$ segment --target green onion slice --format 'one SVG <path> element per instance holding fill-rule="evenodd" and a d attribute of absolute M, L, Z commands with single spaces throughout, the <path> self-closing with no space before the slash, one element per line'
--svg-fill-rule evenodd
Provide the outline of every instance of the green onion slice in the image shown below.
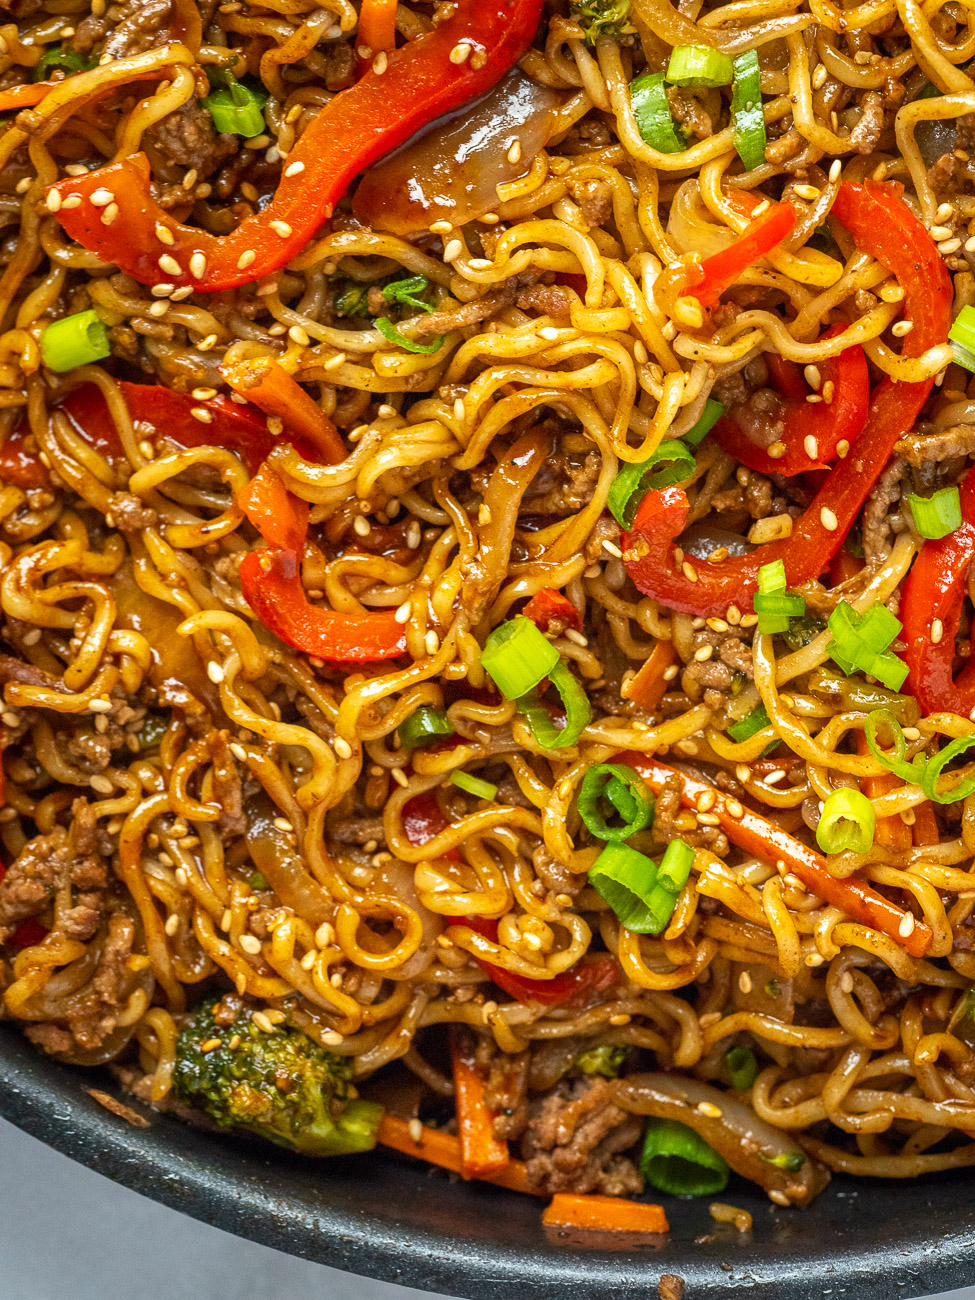
<path fill-rule="evenodd" d="M 725 412 L 725 408 L 723 404 L 715 399 L 707 398 L 701 415 L 695 423 L 683 436 L 683 441 L 693 447 L 698 446 Z"/>
<path fill-rule="evenodd" d="M 693 455 L 682 441 L 671 439 L 661 443 L 647 460 L 641 462 L 626 464 L 617 474 L 608 491 L 607 506 L 618 522 L 626 529 L 631 528 L 640 501 L 647 491 L 658 489 L 684 481 L 694 472 L 696 463 Z M 651 474 L 651 470 L 662 463 L 664 467 Z"/>
<path fill-rule="evenodd" d="M 490 800 L 495 799 L 498 793 L 498 787 L 472 775 L 462 770 L 456 770 L 451 773 L 449 782 L 467 793 L 481 799 Z"/>
<path fill-rule="evenodd" d="M 825 800 L 823 810 L 816 832 L 817 843 L 824 852 L 831 855 L 847 851 L 865 853 L 873 846 L 876 823 L 876 815 L 871 801 L 859 790 L 844 787 L 833 791 Z"/>
<path fill-rule="evenodd" d="M 764 704 L 760 703 L 743 718 L 727 727 L 727 734 L 735 741 L 740 743 L 745 741 L 772 724 L 765 708 Z"/>
<path fill-rule="evenodd" d="M 429 343 L 423 344 L 410 339 L 403 335 L 387 317 L 380 316 L 375 319 L 376 329 L 389 341 L 412 353 L 427 355 L 432 355 L 441 349 L 445 336 L 437 335 Z"/>
<path fill-rule="evenodd" d="M 61 70 L 68 76 L 96 67 L 96 61 L 61 45 L 55 45 L 47 48 L 41 57 L 31 70 L 31 81 L 36 82 L 48 80 L 52 71 Z"/>
<path fill-rule="evenodd" d="M 654 1118 L 649 1121 L 640 1162 L 640 1169 L 646 1179 L 656 1190 L 679 1197 L 712 1196 L 724 1190 L 729 1178 L 729 1166 L 722 1156 L 706 1143 L 695 1130 L 675 1120 Z"/>
<path fill-rule="evenodd" d="M 975 307 L 964 305 L 950 328 L 948 335 L 956 361 L 965 368 L 975 372 Z"/>
<path fill-rule="evenodd" d="M 694 858 L 694 850 L 682 840 L 674 839 L 669 842 L 658 867 L 657 881 L 658 886 L 662 886 L 675 895 L 680 893 L 687 881 Z"/>
<path fill-rule="evenodd" d="M 419 296 L 429 290 L 429 282 L 424 276 L 413 276 L 386 284 L 382 291 L 383 298 L 388 302 L 408 305 L 431 314 L 435 310 L 432 305 Z"/>
<path fill-rule="evenodd" d="M 637 933 L 659 933 L 656 914 L 648 906 L 657 878 L 657 865 L 647 856 L 623 844 L 609 843 L 588 872 L 589 882 L 614 911 L 623 926 Z"/>
<path fill-rule="evenodd" d="M 396 730 L 401 746 L 406 749 L 415 749 L 429 745 L 440 739 L 454 735 L 454 730 L 444 710 L 428 705 L 422 705 L 406 718 Z"/>
<path fill-rule="evenodd" d="M 750 1049 L 741 1046 L 737 1046 L 728 1050 L 725 1056 L 725 1068 L 732 1087 L 737 1091 L 744 1091 L 751 1087 L 758 1073 L 758 1065 L 756 1057 Z"/>
<path fill-rule="evenodd" d="M 770 634 L 786 632 L 790 626 L 790 617 L 801 616 L 805 614 L 805 602 L 803 596 L 776 591 L 767 593 L 757 592 L 753 598 L 753 608 L 758 617 L 758 631 Z"/>
<path fill-rule="evenodd" d="M 733 80 L 734 66 L 730 57 L 719 50 L 704 46 L 680 46 L 673 49 L 666 73 L 666 81 L 681 86 L 714 88 L 730 84 Z"/>
<path fill-rule="evenodd" d="M 868 714 L 864 729 L 865 738 L 869 751 L 878 762 L 907 782 L 914 784 L 921 784 L 923 771 L 927 761 L 919 754 L 911 763 L 906 760 L 906 741 L 900 723 L 888 709 L 874 709 Z M 893 751 L 886 751 L 881 747 L 878 734 L 880 727 L 884 727 L 893 737 Z"/>
<path fill-rule="evenodd" d="M 580 787 L 577 806 L 580 815 L 591 835 L 608 842 L 620 842 L 651 824 L 654 811 L 654 799 L 641 777 L 626 764 L 600 764 L 587 771 Z M 600 800 L 606 800 L 622 818 L 622 825 L 609 825 L 600 808 Z"/>
<path fill-rule="evenodd" d="M 488 637 L 481 655 L 481 664 L 507 700 L 519 699 L 535 689 L 553 670 L 560 662 L 559 653 L 530 619 L 521 614 L 495 628 Z"/>
<path fill-rule="evenodd" d="M 225 81 L 224 85 L 200 101 L 208 111 L 218 132 L 240 135 L 246 139 L 261 135 L 265 129 L 263 108 L 268 96 L 264 91 L 254 90 L 240 82 L 229 72 L 223 71 L 221 79 Z"/>
<path fill-rule="evenodd" d="M 845 673 L 858 669 L 875 677 L 890 689 L 898 690 L 907 676 L 907 664 L 887 649 L 901 630 L 901 622 L 879 602 L 861 615 L 846 601 L 841 601 L 829 617 L 828 625 L 833 637 L 828 652 Z"/>
<path fill-rule="evenodd" d="M 734 59 L 734 71 L 732 101 L 733 139 L 735 148 L 747 170 L 752 170 L 765 164 L 766 133 L 761 90 L 761 79 L 757 53 L 752 49 Z"/>
<path fill-rule="evenodd" d="M 646 933 L 657 934 L 664 932 L 672 917 L 676 906 L 678 895 L 663 883 L 657 883 L 647 897 L 646 904 L 647 912 L 650 919 Z"/>
<path fill-rule="evenodd" d="M 659 152 L 666 153 L 684 152 L 687 142 L 674 122 L 666 95 L 664 73 L 658 72 L 637 77 L 629 86 L 633 111 L 641 137 L 646 143 Z"/>
<path fill-rule="evenodd" d="M 947 746 L 925 763 L 920 782 L 925 793 L 931 801 L 941 804 L 953 803 L 965 799 L 975 791 L 975 776 L 971 775 L 944 789 L 939 789 L 937 783 L 947 763 L 965 752 L 975 745 L 975 734 L 953 739 Z"/>
<path fill-rule="evenodd" d="M 591 706 L 584 690 L 565 664 L 559 659 L 547 674 L 551 684 L 560 696 L 565 712 L 565 725 L 561 729 L 555 725 L 549 712 L 534 689 L 517 700 L 518 709 L 525 717 L 536 741 L 544 749 L 566 748 L 575 744 L 591 719 Z"/>
<path fill-rule="evenodd" d="M 907 493 L 906 499 L 910 507 L 918 533 L 926 539 L 937 540 L 956 530 L 962 523 L 959 486 L 955 485 L 936 492 L 929 498 Z"/>
<path fill-rule="evenodd" d="M 41 337 L 40 344 L 43 362 L 50 369 L 57 372 L 65 372 L 110 356 L 111 351 L 106 327 L 94 311 L 89 309 L 55 321 L 46 327 Z"/>
<path fill-rule="evenodd" d="M 781 558 L 760 567 L 757 577 L 758 591 L 763 594 L 781 592 L 785 592 L 787 585 L 787 581 L 784 562 Z"/>

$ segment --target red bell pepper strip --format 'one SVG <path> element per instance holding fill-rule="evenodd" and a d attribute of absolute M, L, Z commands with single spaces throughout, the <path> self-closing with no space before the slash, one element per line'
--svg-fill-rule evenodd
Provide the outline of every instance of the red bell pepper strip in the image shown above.
<path fill-rule="evenodd" d="M 522 611 L 542 632 L 548 632 L 550 623 L 555 621 L 578 631 L 582 629 L 582 622 L 578 611 L 571 601 L 561 593 L 551 588 L 541 588 L 528 602 Z"/>
<path fill-rule="evenodd" d="M 238 360 L 220 365 L 220 372 L 233 390 L 271 417 L 280 419 L 288 431 L 296 434 L 317 450 L 319 459 L 326 463 L 337 464 L 346 458 L 346 450 L 335 424 L 286 370 L 274 358 L 262 357 Z"/>
<path fill-rule="evenodd" d="M 363 0 L 360 8 L 357 38 L 357 45 L 366 47 L 374 54 L 380 51 L 390 52 L 395 46 L 397 0 Z"/>
<path fill-rule="evenodd" d="M 975 706 L 975 657 L 971 657 L 958 676 L 954 676 L 955 641 L 968 588 L 968 570 L 975 557 L 975 470 L 969 470 L 960 487 L 962 523 L 956 530 L 942 538 L 925 542 L 905 581 L 899 613 L 903 623 L 902 637 L 907 647 L 903 655 L 909 669 L 907 683 L 924 714 L 949 711 L 969 718 Z M 933 624 L 940 620 L 941 628 L 937 641 L 933 640 Z"/>
<path fill-rule="evenodd" d="M 590 959 L 582 960 L 569 970 L 561 973 L 548 980 L 537 980 L 517 974 L 477 957 L 478 964 L 486 971 L 497 986 L 519 1002 L 535 1001 L 547 1005 L 563 1004 L 582 1001 L 588 993 L 606 991 L 621 977 L 616 959 L 605 953 Z M 404 807 L 402 814 L 404 829 L 411 844 L 419 847 L 447 828 L 448 824 L 431 791 L 412 798 Z M 496 919 L 468 916 L 456 919 L 456 923 L 464 925 L 495 943 L 498 938 L 498 923 Z M 445 855 L 455 860 L 459 859 L 455 850 Z"/>
<path fill-rule="evenodd" d="M 821 855 L 760 814 L 744 807 L 741 816 L 733 816 L 728 807 L 729 797 L 707 782 L 687 775 L 645 754 L 626 752 L 618 756 L 637 771 L 656 794 L 676 778 L 681 784 L 680 797 L 684 807 L 694 808 L 706 794 L 712 811 L 730 840 L 745 851 L 767 862 L 782 862 L 815 894 L 863 924 L 881 931 L 912 956 L 923 957 L 930 946 L 933 934 L 927 925 L 911 916 L 910 933 L 902 934 L 901 929 L 908 914 L 870 885 L 852 877 L 833 877 Z"/>
<path fill-rule="evenodd" d="M 890 456 L 895 442 L 913 426 L 934 382 L 898 383 L 885 377 L 872 396 L 865 425 L 847 457 L 836 464 L 804 515 L 797 521 L 790 538 L 760 546 L 748 555 L 712 562 L 694 559 L 689 570 L 676 562 L 672 544 L 683 529 L 688 513 L 688 500 L 682 489 L 671 487 L 648 492 L 639 506 L 631 534 L 623 538 L 625 565 L 639 590 L 677 611 L 704 617 L 723 615 L 731 605 L 747 608 L 757 587 L 757 572 L 762 565 L 782 558 L 790 588 L 822 574 L 844 540 L 870 490 Z M 842 183 L 832 211 L 851 233 L 858 247 L 892 270 L 905 291 L 904 316 L 915 326 L 904 340 L 903 355 L 912 358 L 945 341 L 950 323 L 952 283 L 930 234 L 900 198 L 900 184 L 868 182 L 862 184 Z"/>
<path fill-rule="evenodd" d="M 782 402 L 781 410 L 768 416 L 782 427 L 776 440 L 785 446 L 785 454 L 776 458 L 749 437 L 744 426 L 749 410 L 747 403 L 732 407 L 715 425 L 713 435 L 721 447 L 742 464 L 762 474 L 791 475 L 824 468 L 838 456 L 837 448 L 841 442 L 851 445 L 863 427 L 869 406 L 869 380 L 866 359 L 862 347 L 855 345 L 821 364 L 822 389 L 829 383 L 833 384 L 831 401 L 810 402 L 797 368 L 787 381 L 791 393 L 780 391 Z M 826 339 L 842 331 L 843 326 L 835 325 L 821 336 Z M 794 379 L 798 379 L 799 393 L 796 397 Z"/>
<path fill-rule="evenodd" d="M 38 944 L 45 938 L 48 932 L 47 928 L 35 918 L 27 918 L 19 924 L 15 931 L 6 941 L 6 947 L 13 950 L 18 950 Z M 2 765 L 0 763 L 0 805 L 3 801 L 4 788 L 4 779 Z M 0 882 L 4 877 L 8 868 L 0 861 Z"/>
<path fill-rule="evenodd" d="M 405 633 L 392 611 L 351 614 L 320 608 L 309 601 L 301 581 L 301 558 L 308 527 L 308 506 L 287 492 L 273 471 L 263 465 L 256 484 L 252 482 L 241 496 L 241 507 L 270 544 L 267 549 L 248 552 L 240 566 L 242 594 L 259 620 L 287 645 L 323 660 L 350 662 L 373 662 L 401 655 L 406 649 Z"/>
<path fill-rule="evenodd" d="M 82 200 L 78 208 L 61 208 L 56 216 L 69 236 L 140 282 L 214 291 L 250 283 L 281 268 L 300 252 L 330 216 L 355 176 L 429 123 L 488 91 L 526 50 L 538 30 L 543 0 L 456 0 L 449 16 L 431 31 L 388 53 L 385 71 L 370 70 L 350 88 L 335 95 L 317 114 L 287 157 L 275 196 L 264 210 L 244 219 L 231 234 L 220 236 L 177 222 L 151 197 L 149 160 L 141 152 L 49 187 L 63 200 L 76 195 Z M 102 211 L 90 202 L 96 188 L 111 192 L 120 211 L 110 225 L 103 225 Z M 466 46 L 470 56 L 459 62 L 451 61 L 452 50 Z M 166 244 L 157 237 L 160 226 L 169 231 Z"/>

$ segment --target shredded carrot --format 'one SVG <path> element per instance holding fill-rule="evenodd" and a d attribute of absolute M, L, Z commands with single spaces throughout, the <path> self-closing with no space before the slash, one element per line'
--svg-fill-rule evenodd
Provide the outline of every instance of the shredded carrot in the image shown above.
<path fill-rule="evenodd" d="M 625 698 L 648 712 L 652 712 L 659 707 L 668 683 L 664 676 L 665 671 L 675 662 L 676 656 L 672 642 L 665 640 L 658 640 L 646 661 L 626 686 Z"/>
<path fill-rule="evenodd" d="M 41 102 L 57 83 L 48 81 L 33 83 L 27 83 L 9 88 L 0 92 L 0 112 L 33 106 Z"/>
<path fill-rule="evenodd" d="M 875 833 L 875 843 L 901 850 L 910 848 L 912 844 L 911 830 L 900 817 L 894 816 L 878 818 Z M 884 772 L 877 775 L 862 777 L 860 783 L 862 791 L 871 801 L 902 785 L 902 781 L 893 772 Z M 860 754 L 870 753 L 864 732 L 857 732 L 857 747 Z"/>
<path fill-rule="evenodd" d="M 620 756 L 637 770 L 655 793 L 660 793 L 667 781 L 680 781 L 682 804 L 695 808 L 702 796 L 708 795 L 713 813 L 732 842 L 768 862 L 783 862 L 807 887 L 825 901 L 844 911 L 855 920 L 882 932 L 912 956 L 921 957 L 928 951 L 933 937 L 929 926 L 895 904 L 871 886 L 855 878 L 836 878 L 829 872 L 825 859 L 818 853 L 763 816 L 738 804 L 733 817 L 728 807 L 736 802 L 707 782 L 685 775 L 649 756 L 627 751 Z"/>
<path fill-rule="evenodd" d="M 485 1083 L 475 1068 L 473 1052 L 466 1036 L 456 1031 L 450 1034 L 450 1050 L 455 1090 L 456 1115 L 461 1146 L 463 1173 L 466 1178 L 489 1176 L 503 1172 L 509 1161 L 508 1143 L 496 1139 L 493 1130 L 494 1116 L 484 1103 Z"/>
<path fill-rule="evenodd" d="M 393 50 L 395 43 L 397 0 L 363 0 L 359 16 L 357 45 L 366 47 L 374 53 Z"/>
<path fill-rule="evenodd" d="M 411 1134 L 411 1122 L 386 1113 L 379 1126 L 376 1140 L 383 1145 L 459 1174 L 464 1172 L 460 1138 L 454 1135 L 422 1125 L 418 1140 Z M 483 1177 L 482 1180 L 526 1194 L 535 1194 L 528 1181 L 526 1166 L 522 1160 L 509 1159 L 508 1165 L 502 1172 Z"/>
<path fill-rule="evenodd" d="M 937 843 L 940 837 L 939 830 L 932 803 L 928 800 L 914 807 L 915 818 L 912 829 L 913 845 L 920 846 Z"/>
<path fill-rule="evenodd" d="M 587 1229 L 661 1234 L 670 1231 L 664 1207 L 616 1197 L 593 1194 L 557 1193 L 543 1212 L 542 1223 L 548 1226 L 573 1227 Z"/>
<path fill-rule="evenodd" d="M 254 404 L 267 415 L 279 419 L 287 430 L 310 443 L 327 463 L 338 464 L 347 457 L 346 449 L 333 422 L 318 406 L 312 398 L 275 359 L 267 357 L 237 360 L 220 366 L 220 372 L 234 391 Z"/>

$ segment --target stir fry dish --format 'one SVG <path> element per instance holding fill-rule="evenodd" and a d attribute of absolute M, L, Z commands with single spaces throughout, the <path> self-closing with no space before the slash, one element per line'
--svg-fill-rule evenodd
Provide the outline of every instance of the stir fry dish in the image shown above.
<path fill-rule="evenodd" d="M 384 1148 L 548 1201 L 544 1222 L 564 1229 L 665 1233 L 668 1197 L 719 1196 L 738 1175 L 783 1207 L 808 1205 L 834 1174 L 901 1179 L 975 1165 L 975 17 L 954 0 L 11 0 L 0 19 L 0 748 L 0 1018 L 61 1063 L 109 1070 L 129 1095 L 188 1122 L 320 1158 Z"/>

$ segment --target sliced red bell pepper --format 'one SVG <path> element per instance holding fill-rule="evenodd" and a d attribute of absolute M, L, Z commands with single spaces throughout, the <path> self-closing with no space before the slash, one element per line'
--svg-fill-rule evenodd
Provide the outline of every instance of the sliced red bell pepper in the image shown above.
<path fill-rule="evenodd" d="M 954 674 L 955 646 L 963 605 L 968 592 L 968 571 L 975 557 L 975 469 L 970 469 L 960 487 L 962 522 L 958 528 L 941 539 L 925 542 L 906 579 L 899 611 L 906 648 L 903 657 L 908 665 L 908 687 L 925 714 L 944 711 L 970 717 L 975 706 L 975 657 L 971 657 L 958 675 Z M 937 640 L 933 640 L 935 621 L 942 625 Z"/>
<path fill-rule="evenodd" d="M 781 410 L 768 416 L 782 427 L 775 440 L 784 444 L 785 452 L 780 458 L 770 455 L 767 447 L 759 445 L 746 432 L 749 409 L 747 403 L 731 407 L 715 426 L 713 435 L 721 447 L 748 468 L 764 474 L 793 475 L 827 467 L 839 455 L 837 448 L 842 441 L 851 446 L 863 427 L 869 406 L 869 379 L 866 359 L 862 347 L 855 345 L 821 364 L 822 391 L 828 382 L 833 385 L 831 402 L 809 402 L 807 392 L 796 367 L 794 373 L 772 367 L 772 375 L 788 373 L 788 393 L 780 389 Z M 842 331 L 843 325 L 834 325 L 821 336 L 826 339 Z M 816 448 L 810 456 L 810 437 Z M 797 396 L 795 378 L 799 389 Z"/>
<path fill-rule="evenodd" d="M 571 1003 L 584 1000 L 588 993 L 608 990 L 620 977 L 620 970 L 615 958 L 607 953 L 580 961 L 571 969 L 548 980 L 538 980 L 522 976 L 477 957 L 478 964 L 487 972 L 495 984 L 518 1002 L 536 1001 L 546 1005 Z M 431 791 L 412 798 L 404 807 L 402 814 L 404 829 L 411 844 L 418 846 L 424 844 L 447 828 L 448 823 Z M 498 920 L 489 918 L 465 916 L 457 919 L 455 923 L 465 925 L 494 943 L 498 938 Z M 458 852 L 452 851 L 445 856 L 459 861 Z"/>
<path fill-rule="evenodd" d="M 275 197 L 265 209 L 244 219 L 231 234 L 220 236 L 177 222 L 152 198 L 149 161 L 141 152 L 77 177 L 66 178 L 50 188 L 63 199 L 78 195 L 81 205 L 58 211 L 58 219 L 69 236 L 142 283 L 215 291 L 250 283 L 281 268 L 299 253 L 329 217 L 354 177 L 431 121 L 453 111 L 490 89 L 526 50 L 538 30 L 543 0 L 456 0 L 448 16 L 433 29 L 387 54 L 386 70 L 371 68 L 356 84 L 332 97 L 314 118 L 286 158 Z M 102 211 L 90 201 L 95 189 L 110 191 L 120 211 L 110 225 L 103 224 Z M 456 61 L 451 52 L 467 48 L 469 56 Z M 168 233 L 163 244 L 156 231 L 164 226 Z"/>
<path fill-rule="evenodd" d="M 581 632 L 582 623 L 578 610 L 562 593 L 550 588 L 541 588 L 528 602 L 522 611 L 542 632 L 548 632 L 550 622 L 556 621 Z"/>
<path fill-rule="evenodd" d="M 363 0 L 360 8 L 357 38 L 357 45 L 367 47 L 372 55 L 381 51 L 390 52 L 395 46 L 397 0 Z"/>
<path fill-rule="evenodd" d="M 314 657 L 332 661 L 371 662 L 392 658 L 406 651 L 405 633 L 392 611 L 350 614 L 312 605 L 301 582 L 301 559 L 308 526 L 308 506 L 285 490 L 279 477 L 265 465 L 242 495 L 240 504 L 254 525 L 270 544 L 267 549 L 249 552 L 240 564 L 242 594 L 259 620 L 283 642 Z"/>
<path fill-rule="evenodd" d="M 35 918 L 28 918 L 20 923 L 14 932 L 7 940 L 5 946 L 11 949 L 18 950 L 38 944 L 46 937 L 48 930 L 42 923 Z M 2 765 L 0 765 L 0 804 L 2 804 L 4 785 Z M 0 881 L 5 877 L 7 867 L 0 861 Z"/>
<path fill-rule="evenodd" d="M 836 464 L 804 515 L 796 522 L 790 538 L 760 546 L 749 554 L 716 562 L 695 559 L 678 565 L 672 544 L 683 529 L 688 513 L 688 500 L 682 489 L 671 487 L 648 492 L 639 506 L 631 534 L 624 536 L 625 565 L 639 590 L 677 611 L 705 617 L 722 615 L 732 604 L 747 609 L 757 586 L 757 572 L 762 565 L 782 558 L 790 588 L 820 575 L 842 544 L 865 499 L 890 456 L 895 442 L 913 426 L 934 382 L 898 383 L 885 377 L 872 396 L 865 425 L 848 456 Z M 868 182 L 862 184 L 842 183 L 833 211 L 854 237 L 856 244 L 894 272 L 905 291 L 904 314 L 914 327 L 904 340 L 903 355 L 912 358 L 945 341 L 950 323 L 951 281 L 930 234 L 902 200 L 900 184 Z"/>
<path fill-rule="evenodd" d="M 335 465 L 345 459 L 346 450 L 335 424 L 278 361 L 269 357 L 241 359 L 220 365 L 220 372 L 237 394 L 243 397 L 269 416 L 280 419 L 290 434 L 297 434 L 308 445 L 317 449 L 316 459 Z"/>

